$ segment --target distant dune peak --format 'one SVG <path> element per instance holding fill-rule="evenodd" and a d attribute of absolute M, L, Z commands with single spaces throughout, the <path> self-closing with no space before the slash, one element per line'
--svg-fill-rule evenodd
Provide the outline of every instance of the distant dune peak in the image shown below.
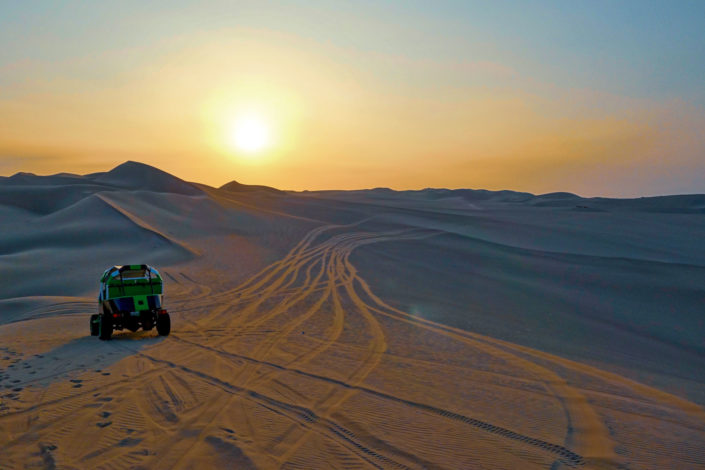
<path fill-rule="evenodd" d="M 272 187 L 261 185 L 249 185 L 240 183 L 235 180 L 233 180 L 221 186 L 219 189 L 224 190 L 230 192 L 252 192 L 254 191 L 267 192 L 275 194 L 285 194 L 286 192 Z"/>
<path fill-rule="evenodd" d="M 547 199 L 580 199 L 580 196 L 573 193 L 567 192 L 554 192 L 550 193 L 542 194 L 536 197 Z"/>
<path fill-rule="evenodd" d="M 222 185 L 219 189 L 229 190 L 230 191 L 234 191 L 241 190 L 239 189 L 247 186 L 235 180 L 233 180 L 229 182 Z"/>
<path fill-rule="evenodd" d="M 166 175 L 175 178 L 174 176 L 156 167 L 136 161 L 129 160 L 102 174 L 133 176 L 138 176 L 148 174 Z"/>
<path fill-rule="evenodd" d="M 164 192 L 191 195 L 199 195 L 204 193 L 195 186 L 183 180 L 164 171 L 150 165 L 133 161 L 127 161 L 104 173 L 97 173 L 85 176 L 96 182 L 115 186 L 128 189 L 137 189 L 158 192 Z"/>
<path fill-rule="evenodd" d="M 391 193 L 395 192 L 395 191 L 388 187 L 374 187 L 376 188 L 372 188 L 370 191 L 381 193 Z"/>

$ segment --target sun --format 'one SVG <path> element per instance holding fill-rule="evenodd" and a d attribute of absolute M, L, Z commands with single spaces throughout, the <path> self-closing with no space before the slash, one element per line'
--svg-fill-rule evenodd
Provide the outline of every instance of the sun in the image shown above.
<path fill-rule="evenodd" d="M 232 148 L 248 154 L 255 154 L 264 150 L 271 145 L 271 135 L 270 128 L 266 121 L 260 116 L 254 115 L 248 115 L 235 120 L 230 127 L 228 134 L 229 143 Z"/>

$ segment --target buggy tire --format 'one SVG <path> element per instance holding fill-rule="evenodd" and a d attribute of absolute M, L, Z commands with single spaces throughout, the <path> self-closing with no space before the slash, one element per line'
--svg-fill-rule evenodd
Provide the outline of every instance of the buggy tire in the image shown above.
<path fill-rule="evenodd" d="M 91 336 L 98 336 L 99 332 L 99 316 L 98 314 L 94 314 L 90 316 L 90 332 Z"/>
<path fill-rule="evenodd" d="M 144 331 L 149 331 L 153 329 L 154 325 L 155 313 L 151 311 L 142 311 L 140 318 L 140 322 L 142 327 Z"/>
<path fill-rule="evenodd" d="M 99 340 L 110 340 L 113 330 L 112 318 L 108 315 L 99 315 Z"/>
<path fill-rule="evenodd" d="M 168 336 L 170 332 L 170 317 L 168 313 L 158 314 L 157 317 L 156 326 L 159 336 Z"/>

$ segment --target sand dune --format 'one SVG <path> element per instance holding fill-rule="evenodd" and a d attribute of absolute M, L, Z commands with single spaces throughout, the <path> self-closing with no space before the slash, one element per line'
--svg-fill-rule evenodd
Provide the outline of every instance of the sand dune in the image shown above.
<path fill-rule="evenodd" d="M 192 195 L 198 195 L 202 193 L 195 186 L 156 168 L 138 162 L 128 161 L 107 172 L 88 175 L 84 178 L 94 181 L 98 183 L 110 185 L 120 188 L 133 189 L 146 189 L 150 191 Z"/>
<path fill-rule="evenodd" d="M 271 187 L 260 185 L 250 185 L 242 184 L 236 181 L 232 181 L 221 186 L 220 189 L 230 192 L 265 192 L 282 195 L 287 193 L 284 191 Z"/>
<path fill-rule="evenodd" d="M 565 192 L 536 196 L 525 193 L 463 190 L 287 192 L 232 182 L 220 189 L 186 182 L 146 165 L 129 162 L 109 172 L 91 175 L 18 175 L 0 180 L 0 387 L 0 468 L 654 468 L 705 468 L 705 326 L 702 321 L 705 269 L 703 195 L 626 200 L 586 199 Z M 107 343 L 88 336 L 88 315 L 96 310 L 97 279 L 105 266 L 144 261 L 159 267 L 166 280 L 166 305 L 173 314 L 172 334 L 165 339 L 150 332 L 117 334 Z"/>

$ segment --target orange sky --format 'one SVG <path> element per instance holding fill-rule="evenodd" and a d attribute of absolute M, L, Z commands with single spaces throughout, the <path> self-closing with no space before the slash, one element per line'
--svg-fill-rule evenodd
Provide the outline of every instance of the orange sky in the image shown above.
<path fill-rule="evenodd" d="M 628 93 L 575 80 L 547 81 L 538 62 L 530 66 L 508 54 L 414 54 L 412 43 L 373 49 L 255 24 L 188 29 L 188 18 L 181 18 L 164 33 L 129 45 L 116 41 L 42 57 L 42 38 L 24 54 L 0 62 L 3 90 L 0 95 L 0 175 L 26 171 L 41 173 L 105 171 L 128 159 L 149 163 L 185 179 L 219 186 L 231 180 L 290 189 L 345 189 L 384 186 L 400 189 L 430 187 L 512 189 L 538 193 L 562 190 L 588 195 L 626 196 L 702 191 L 705 117 L 702 107 L 683 96 L 664 93 Z M 261 152 L 247 155 L 228 144 L 231 124 L 239 115 L 257 114 L 267 123 L 273 142 Z M 411 35 L 400 22 L 388 32 Z M 383 36 L 384 30 L 372 23 L 370 35 Z M 353 25 L 346 34 L 367 34 Z"/>

